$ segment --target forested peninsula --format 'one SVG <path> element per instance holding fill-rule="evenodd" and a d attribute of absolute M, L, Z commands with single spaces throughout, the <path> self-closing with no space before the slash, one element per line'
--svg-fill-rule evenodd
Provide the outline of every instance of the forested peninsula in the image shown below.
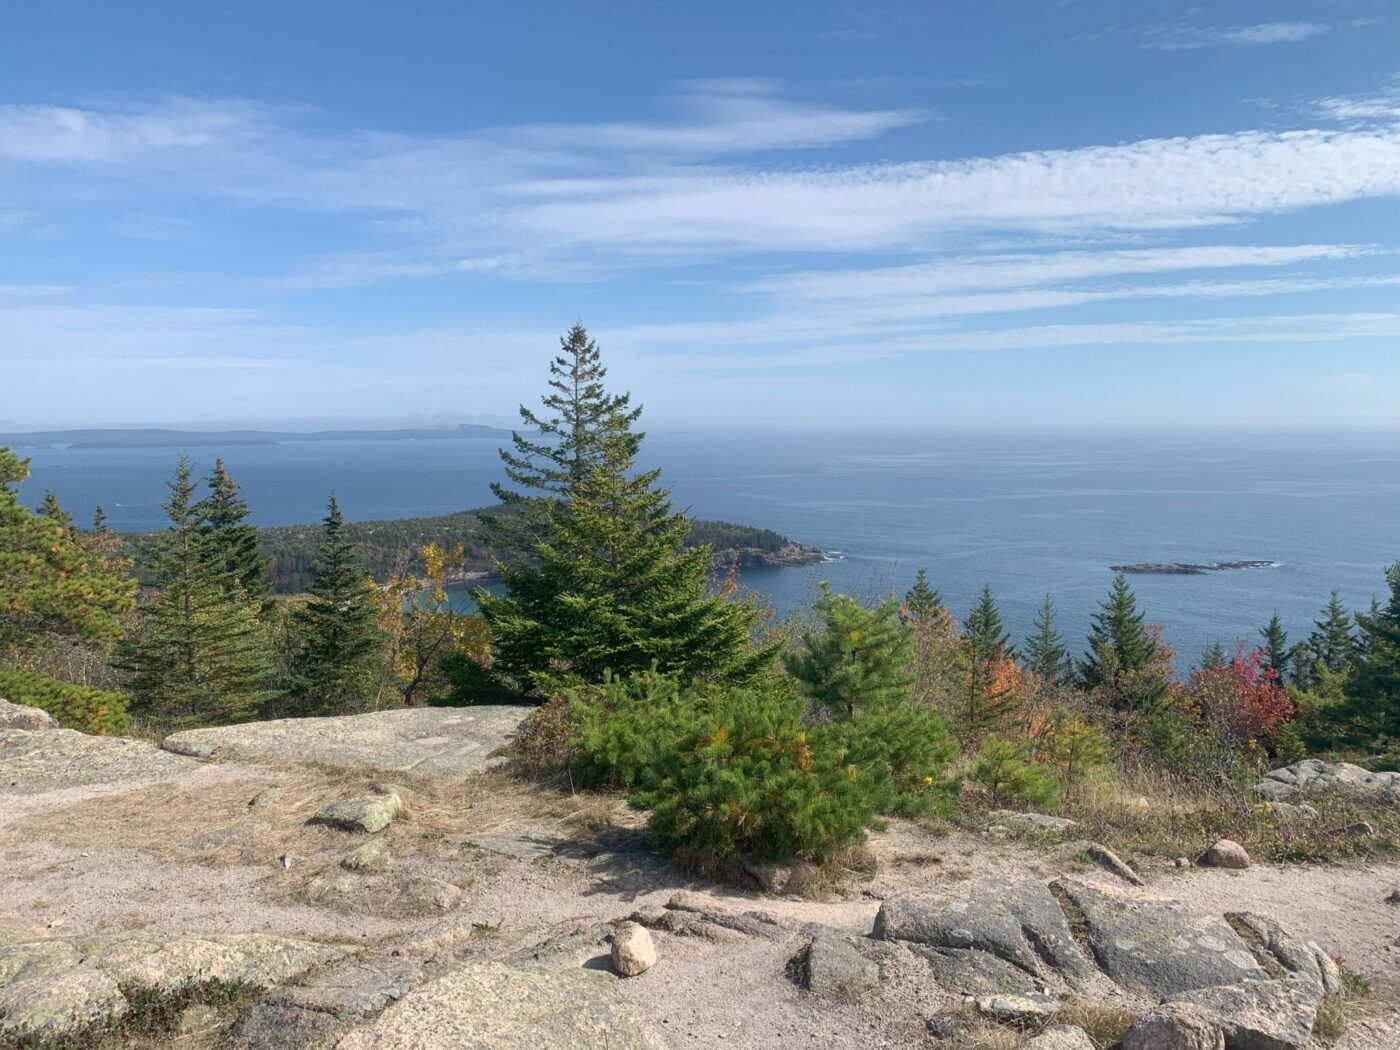
<path fill-rule="evenodd" d="M 382 584 L 398 569 L 421 572 L 421 549 L 433 542 L 447 551 L 461 544 L 463 552 L 462 568 L 455 573 L 455 583 L 489 573 L 503 554 L 482 533 L 481 516 L 499 511 L 494 507 L 437 516 L 345 523 L 346 536 L 355 547 L 359 562 Z M 723 522 L 693 520 L 684 544 L 688 547 L 710 544 L 717 569 L 814 564 L 822 560 L 821 550 L 793 540 L 773 530 Z M 274 593 L 304 593 L 311 579 L 311 569 L 323 529 L 319 521 L 315 524 L 261 527 L 257 531 L 263 556 L 271 560 L 270 577 Z M 143 583 L 153 582 L 156 552 L 163 532 L 124 533 L 123 547 L 134 560 L 135 576 Z"/>

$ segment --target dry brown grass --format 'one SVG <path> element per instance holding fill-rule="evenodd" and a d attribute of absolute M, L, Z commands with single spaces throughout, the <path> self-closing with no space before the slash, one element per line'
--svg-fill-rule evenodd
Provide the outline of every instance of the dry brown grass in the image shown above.
<path fill-rule="evenodd" d="M 1218 838 L 1230 838 L 1244 845 L 1254 859 L 1285 863 L 1311 863 L 1400 856 L 1400 810 L 1337 791 L 1306 800 L 1319 811 L 1318 818 L 1307 822 L 1282 819 L 1269 805 L 1251 802 L 1240 789 L 1228 784 L 1211 785 L 1155 771 L 1135 770 L 1109 781 L 1086 785 L 1067 797 L 1059 813 L 1079 822 L 1073 837 L 1095 840 L 1123 853 L 1161 857 L 1197 857 Z M 975 828 L 990 821 L 985 812 L 971 804 L 959 820 Z M 1377 829 L 1374 836 L 1359 836 L 1347 832 L 1348 825 L 1364 820 Z"/>
<path fill-rule="evenodd" d="M 16 826 L 24 835 L 79 849 L 134 849 L 159 858 L 220 865 L 237 863 L 248 849 L 260 859 L 287 853 L 305 855 L 344 845 L 343 834 L 306 823 L 328 801 L 368 794 L 372 786 L 390 778 L 332 767 L 292 766 L 264 769 L 249 777 L 194 784 L 166 782 L 86 800 L 34 816 Z M 397 777 L 392 782 L 402 787 L 407 812 L 382 834 L 391 842 L 458 839 L 501 832 L 524 825 L 565 836 L 590 833 L 612 822 L 619 808 L 617 799 L 591 794 L 573 794 L 519 782 L 493 772 L 463 780 Z M 226 842 L 199 847 L 193 840 L 208 832 L 228 828 L 246 828 L 248 833 Z M 274 800 L 253 806 L 253 799 L 269 787 L 281 791 Z"/>
<path fill-rule="evenodd" d="M 956 1044 L 960 1050 L 1021 1050 L 1034 1038 L 1053 1025 L 1076 1026 L 1084 1030 L 1097 1050 L 1108 1050 L 1119 1042 L 1140 1012 L 1124 1007 L 1069 1000 L 1051 1020 L 1022 1026 L 999 1023 L 972 1010 L 966 1011 L 967 1035 Z"/>

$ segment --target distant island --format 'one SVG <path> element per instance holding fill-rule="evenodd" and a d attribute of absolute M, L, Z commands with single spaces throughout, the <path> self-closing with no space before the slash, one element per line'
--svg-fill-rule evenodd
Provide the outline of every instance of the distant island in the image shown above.
<path fill-rule="evenodd" d="M 478 424 L 458 424 L 453 426 L 389 429 L 324 430 L 307 432 L 254 430 L 200 431 L 161 429 L 84 429 L 41 431 L 0 434 L 0 445 L 14 448 L 58 446 L 81 449 L 239 447 L 276 445 L 287 443 L 361 441 L 415 441 L 490 438 L 501 439 L 509 437 L 511 430 Z"/>
<path fill-rule="evenodd" d="M 1139 563 L 1109 566 L 1113 571 L 1131 574 L 1198 575 L 1221 571 L 1277 567 L 1279 563 L 1269 560 L 1245 560 L 1236 561 L 1205 563 Z"/>
<path fill-rule="evenodd" d="M 421 569 L 415 554 L 431 541 L 449 549 L 461 543 L 465 553 L 464 567 L 452 583 L 488 579 L 500 553 L 481 537 L 480 517 L 493 511 L 493 507 L 438 516 L 347 523 L 347 532 L 365 568 L 381 583 L 406 562 L 411 569 Z M 818 564 L 828 558 L 823 551 L 768 529 L 738 525 L 726 522 L 693 520 L 686 541 L 687 546 L 711 545 L 715 571 Z M 263 554 L 271 560 L 270 576 L 276 593 L 300 593 L 310 581 L 310 568 L 323 533 L 321 523 L 301 525 L 260 527 L 258 531 Z M 134 559 L 137 578 L 144 582 L 152 579 L 156 532 L 123 533 L 126 548 Z"/>

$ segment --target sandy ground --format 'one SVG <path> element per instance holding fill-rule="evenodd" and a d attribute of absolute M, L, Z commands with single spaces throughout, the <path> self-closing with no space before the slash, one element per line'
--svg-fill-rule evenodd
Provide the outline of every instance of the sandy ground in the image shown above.
<path fill-rule="evenodd" d="M 1068 871 L 1122 891 L 1123 885 L 1059 852 L 962 834 L 936 835 L 901 821 L 871 840 L 878 871 L 831 900 L 772 899 L 716 886 L 646 863 L 635 816 L 596 798 L 573 800 L 522 788 L 491 773 L 464 784 L 445 781 L 406 782 L 411 817 L 383 833 L 397 859 L 392 875 L 313 903 L 314 886 L 344 875 L 339 863 L 361 840 L 305 822 L 319 804 L 367 789 L 370 778 L 331 770 L 216 764 L 148 785 L 76 789 L 6 799 L 0 811 L 0 941 L 126 930 L 278 933 L 378 945 L 468 942 L 468 953 L 498 953 L 554 929 L 622 918 L 643 904 L 663 904 L 680 888 L 700 891 L 720 910 L 762 909 L 784 921 L 773 939 L 741 938 L 725 944 L 658 933 L 659 964 L 622 985 L 672 1047 L 901 1047 L 927 1045 L 925 1018 L 959 1005 L 906 950 L 895 953 L 880 995 L 855 1003 L 813 998 L 784 977 L 785 962 L 807 941 L 802 924 L 815 923 L 868 934 L 882 899 L 902 893 L 949 896 L 969 880 L 990 875 L 1051 877 Z M 1400 1045 L 1400 908 L 1382 901 L 1400 882 L 1400 864 L 1339 867 L 1254 867 L 1247 871 L 1147 869 L 1145 895 L 1176 897 L 1208 911 L 1251 910 L 1270 914 L 1374 980 L 1377 990 L 1340 1045 L 1345 1050 L 1391 1050 Z M 592 857 L 519 859 L 481 851 L 467 839 L 526 824 L 587 844 Z M 460 902 L 449 913 L 405 906 L 391 891 L 405 880 L 429 876 L 461 888 Z"/>

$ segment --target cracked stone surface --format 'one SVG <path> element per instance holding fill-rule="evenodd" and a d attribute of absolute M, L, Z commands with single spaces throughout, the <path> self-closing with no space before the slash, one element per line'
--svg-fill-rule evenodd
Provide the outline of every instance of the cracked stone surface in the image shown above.
<path fill-rule="evenodd" d="M 664 1045 L 646 1025 L 638 1008 L 617 994 L 617 977 L 595 971 L 531 972 L 494 962 L 470 966 L 418 987 L 391 1006 L 372 1023 L 347 1034 L 336 1044 L 337 1050 L 425 1050 L 429 1047 L 461 1046 L 490 1047 L 496 1050 L 659 1050 Z"/>
<path fill-rule="evenodd" d="M 1037 880 L 1014 881 L 996 878 L 974 881 L 959 897 L 948 901 L 930 902 L 898 897 L 883 904 L 875 921 L 875 936 L 889 940 L 911 941 L 939 948 L 964 949 L 975 947 L 1034 975 L 1045 977 L 1047 967 L 1072 982 L 1088 976 L 1093 968 L 1075 942 L 1061 907 L 1044 883 Z"/>
<path fill-rule="evenodd" d="M 1262 980 L 1268 976 L 1240 936 L 1221 918 L 1196 911 L 1179 901 L 1133 899 L 1096 888 L 1073 879 L 1061 879 L 1052 884 L 1082 916 L 1087 937 L 1097 963 L 1108 976 L 1122 986 L 1160 997 L 1209 986 L 1234 984 L 1244 980 Z"/>
<path fill-rule="evenodd" d="M 167 737 L 162 746 L 168 751 L 201 759 L 300 762 L 312 762 L 347 768 L 458 777 L 482 771 L 492 764 L 489 755 L 508 740 L 530 708 L 523 706 L 497 705 L 462 708 L 415 708 L 345 716 L 278 720 L 180 732 Z"/>
<path fill-rule="evenodd" d="M 57 1039 L 124 1016 L 130 1007 L 123 990 L 133 987 L 171 992 L 187 985 L 215 982 L 236 983 L 264 989 L 275 987 L 347 954 L 349 949 L 302 940 L 255 934 L 169 937 L 150 934 L 66 937 L 0 947 L 0 1035 Z"/>
<path fill-rule="evenodd" d="M 196 769 L 199 763 L 161 750 L 145 742 L 119 737 L 92 736 L 70 729 L 51 729 L 39 732 L 17 729 L 0 729 L 0 794 L 29 795 L 76 787 L 132 783 L 172 777 Z"/>
<path fill-rule="evenodd" d="M 1308 1044 L 1316 1019 L 1320 987 L 1301 979 L 1291 978 L 1282 980 L 1251 981 L 1238 984 L 1199 989 L 1172 996 L 1168 1002 L 1186 1002 L 1199 1007 L 1221 1026 L 1228 1050 L 1299 1050 Z"/>

